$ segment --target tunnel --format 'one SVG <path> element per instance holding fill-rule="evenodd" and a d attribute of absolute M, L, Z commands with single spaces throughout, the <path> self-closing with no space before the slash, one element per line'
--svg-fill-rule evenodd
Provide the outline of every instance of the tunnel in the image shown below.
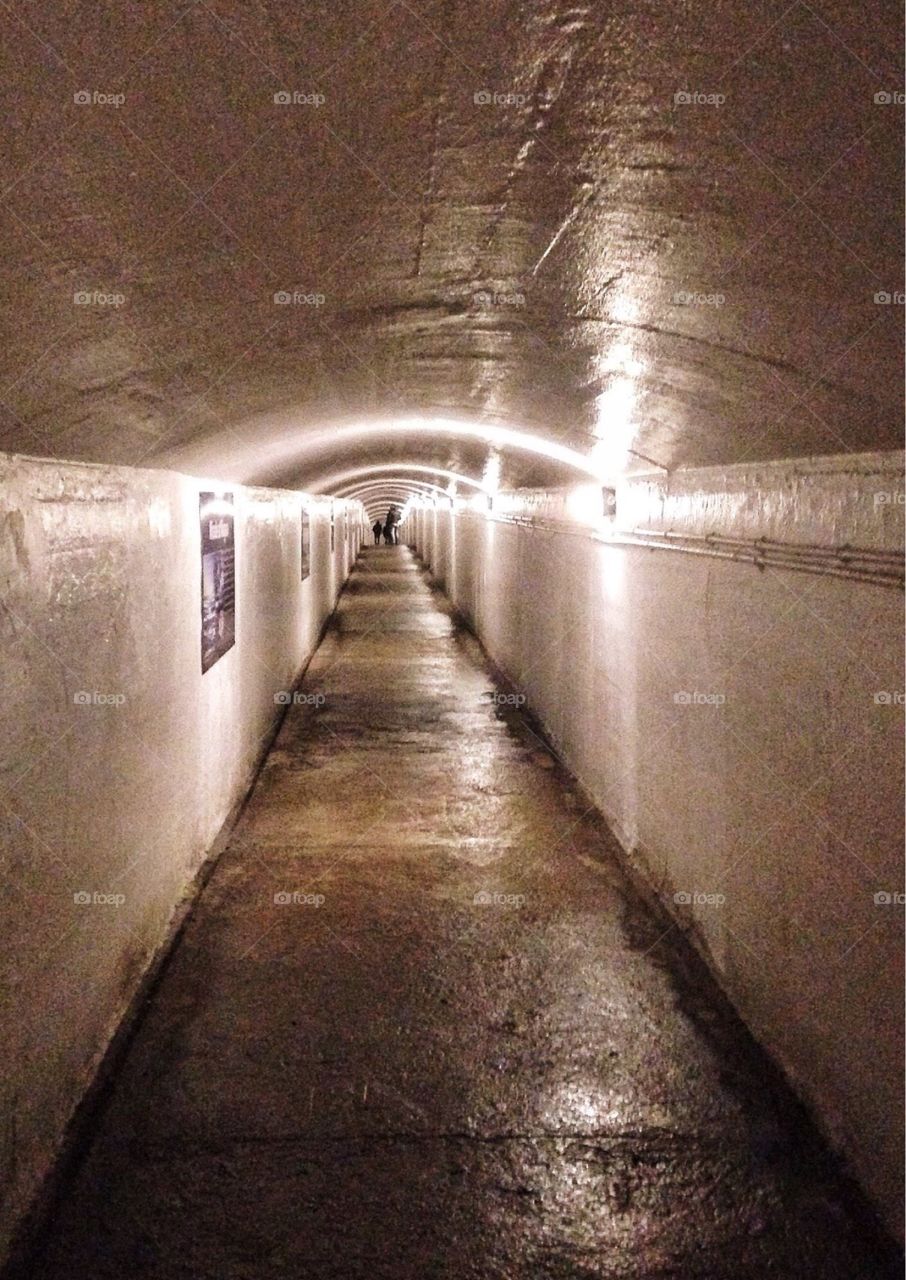
<path fill-rule="evenodd" d="M 886 1 L 364 0 L 147 0 L 143 3 L 0 3 L 5 128 L 0 199 L 0 858 L 3 948 L 0 1275 L 39 1280 L 878 1280 L 903 1271 L 903 87 L 900 7 Z"/>

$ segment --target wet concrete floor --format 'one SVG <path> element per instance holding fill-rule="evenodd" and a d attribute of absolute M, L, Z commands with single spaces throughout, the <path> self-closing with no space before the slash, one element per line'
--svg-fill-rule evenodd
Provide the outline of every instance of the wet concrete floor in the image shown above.
<path fill-rule="evenodd" d="M 619 1278 L 875 1280 L 893 1272 L 889 1257 L 852 1209 L 831 1162 L 741 1029 L 698 972 L 677 931 L 646 910 L 622 874 L 609 835 L 521 717 L 493 702 L 495 687 L 475 641 L 456 625 L 406 547 L 365 551 L 301 689 L 308 700 L 292 707 L 251 799 L 151 999 L 31 1273 L 37 1277 L 354 1280 Z"/>

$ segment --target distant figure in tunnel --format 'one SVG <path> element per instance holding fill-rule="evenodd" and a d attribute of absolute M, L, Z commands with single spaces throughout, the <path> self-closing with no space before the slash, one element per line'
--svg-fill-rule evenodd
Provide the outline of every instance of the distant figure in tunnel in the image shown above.
<path fill-rule="evenodd" d="M 380 520 L 376 520 L 372 527 L 372 531 L 374 539 L 374 545 L 380 545 L 383 530 L 383 526 Z"/>
<path fill-rule="evenodd" d="M 383 530 L 385 543 L 388 545 L 397 545 L 398 541 L 397 527 L 399 522 L 399 513 L 396 505 L 391 505 L 388 510 Z"/>

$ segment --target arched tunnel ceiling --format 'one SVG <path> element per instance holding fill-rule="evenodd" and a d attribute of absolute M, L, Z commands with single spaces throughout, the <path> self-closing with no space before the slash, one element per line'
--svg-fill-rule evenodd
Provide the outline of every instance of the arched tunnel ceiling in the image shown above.
<path fill-rule="evenodd" d="M 585 5 L 547 0 L 312 0 L 296 4 L 242 0 L 99 5 L 93 0 L 12 1 L 0 7 L 5 130 L 0 220 L 4 339 L 0 356 L 0 449 L 140 465 L 172 465 L 233 479 L 291 484 L 352 462 L 417 460 L 480 475 L 487 450 L 474 441 L 433 436 L 345 441 L 341 426 L 375 417 L 418 414 L 517 426 L 588 452 L 598 438 L 621 462 L 672 467 L 896 446 L 899 434 L 901 308 L 874 298 L 901 289 L 899 8 L 890 3 L 620 1 Z M 507 455 L 505 480 L 544 484 L 561 473 L 541 459 Z M 295 456 L 293 442 L 329 427 L 320 455 Z"/>

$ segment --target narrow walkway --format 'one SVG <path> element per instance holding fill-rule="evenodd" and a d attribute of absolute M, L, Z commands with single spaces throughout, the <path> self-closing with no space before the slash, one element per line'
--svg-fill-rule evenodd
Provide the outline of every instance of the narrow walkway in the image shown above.
<path fill-rule="evenodd" d="M 875 1280 L 888 1273 L 848 1215 L 826 1158 L 731 1016 L 710 991 L 676 935 L 645 911 L 622 876 L 606 833 L 520 717 L 494 703 L 494 687 L 474 641 L 458 628 L 405 547 L 364 553 L 303 686 L 310 703 L 292 706 L 255 792 L 152 1000 L 33 1274 L 46 1280 L 176 1280 L 518 1280 L 680 1277 L 684 1280 Z"/>

